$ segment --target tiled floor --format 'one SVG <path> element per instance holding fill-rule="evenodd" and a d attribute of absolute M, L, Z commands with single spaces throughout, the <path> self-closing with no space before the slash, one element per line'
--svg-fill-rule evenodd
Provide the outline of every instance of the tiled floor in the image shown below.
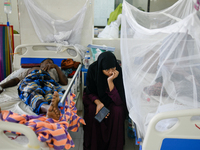
<path fill-rule="evenodd" d="M 70 132 L 70 134 L 75 144 L 75 147 L 70 149 L 71 150 L 83 150 L 83 127 L 80 127 L 78 132 Z M 128 137 L 127 132 L 125 134 L 125 145 L 123 150 L 139 150 L 139 148 L 136 144 L 135 146 L 135 139 L 131 138 Z M 126 126 L 126 130 L 124 131 L 127 131 L 128 125 L 128 120 L 126 120 L 125 125 Z"/>

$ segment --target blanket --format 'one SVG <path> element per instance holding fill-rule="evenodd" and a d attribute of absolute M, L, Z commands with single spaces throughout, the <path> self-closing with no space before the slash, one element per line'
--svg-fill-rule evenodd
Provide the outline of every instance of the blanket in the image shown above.
<path fill-rule="evenodd" d="M 80 117 L 76 114 L 77 110 L 75 106 L 75 102 L 73 100 L 75 96 L 74 94 L 71 94 L 70 99 L 70 104 L 69 106 L 66 100 L 65 111 L 65 115 L 64 117 L 60 116 L 60 118 L 58 121 L 51 118 L 47 118 L 46 116 L 42 115 L 35 116 L 27 115 L 20 115 L 16 113 L 14 113 L 10 111 L 5 111 L 5 110 L 0 113 L 0 120 L 8 122 L 18 123 L 23 124 L 27 126 L 33 130 L 36 134 L 38 138 L 39 141 L 47 143 L 49 147 L 56 149 L 54 150 L 69 149 L 75 146 L 71 137 L 67 130 L 70 130 L 76 133 L 79 129 L 81 123 L 85 125 L 85 120 Z M 13 132 L 20 135 L 22 134 L 18 132 Z M 6 132 L 11 132 L 13 133 L 12 131 L 8 131 Z"/>
<path fill-rule="evenodd" d="M 18 88 L 18 92 L 20 99 L 22 99 L 23 102 L 31 107 L 33 112 L 37 113 L 35 114 L 40 114 L 40 107 L 44 104 L 50 104 L 51 100 L 52 100 L 54 91 L 57 91 L 60 99 L 62 98 L 64 90 L 59 84 L 52 79 L 48 72 L 41 70 L 34 70 L 24 78 L 21 82 Z"/>

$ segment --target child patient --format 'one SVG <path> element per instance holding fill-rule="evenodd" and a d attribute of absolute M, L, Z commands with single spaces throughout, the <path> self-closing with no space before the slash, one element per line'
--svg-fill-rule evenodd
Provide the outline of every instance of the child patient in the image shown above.
<path fill-rule="evenodd" d="M 3 89 L 14 86 L 18 84 L 18 94 L 20 98 L 25 104 L 29 105 L 36 114 L 46 114 L 47 118 L 52 118 L 56 120 L 59 120 L 60 115 L 60 111 L 58 107 L 59 100 L 62 98 L 64 91 L 58 83 L 62 85 L 66 85 L 68 84 L 68 80 L 67 78 L 61 70 L 56 64 L 54 64 L 53 60 L 49 58 L 47 58 L 41 62 L 40 67 L 34 67 L 30 69 L 24 69 L 23 73 L 0 85 L 0 93 L 2 93 Z"/>

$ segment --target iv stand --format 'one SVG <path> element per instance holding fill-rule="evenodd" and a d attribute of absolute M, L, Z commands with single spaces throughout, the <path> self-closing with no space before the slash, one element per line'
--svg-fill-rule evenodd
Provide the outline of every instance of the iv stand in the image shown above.
<path fill-rule="evenodd" d="M 8 33 L 9 45 L 10 54 L 9 52 L 10 55 L 8 56 L 10 56 L 11 66 L 11 73 L 13 70 L 13 66 L 12 53 L 13 53 L 11 44 L 11 40 L 10 37 L 11 39 L 10 34 L 10 27 L 8 17 L 8 13 L 6 13 L 7 19 L 7 27 Z"/>

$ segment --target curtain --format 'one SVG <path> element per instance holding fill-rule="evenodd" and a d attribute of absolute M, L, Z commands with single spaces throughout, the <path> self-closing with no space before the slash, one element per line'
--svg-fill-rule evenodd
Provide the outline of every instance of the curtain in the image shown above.
<path fill-rule="evenodd" d="M 8 32 L 8 27 L 5 25 L 0 25 L 0 81 L 1 81 L 9 75 L 12 71 L 12 66 L 11 61 L 12 63 L 11 59 L 12 61 L 12 55 L 10 55 L 9 39 Z M 10 26 L 9 28 L 10 32 L 10 37 L 11 41 L 12 53 L 14 50 L 14 39 L 13 30 L 13 26 Z"/>

